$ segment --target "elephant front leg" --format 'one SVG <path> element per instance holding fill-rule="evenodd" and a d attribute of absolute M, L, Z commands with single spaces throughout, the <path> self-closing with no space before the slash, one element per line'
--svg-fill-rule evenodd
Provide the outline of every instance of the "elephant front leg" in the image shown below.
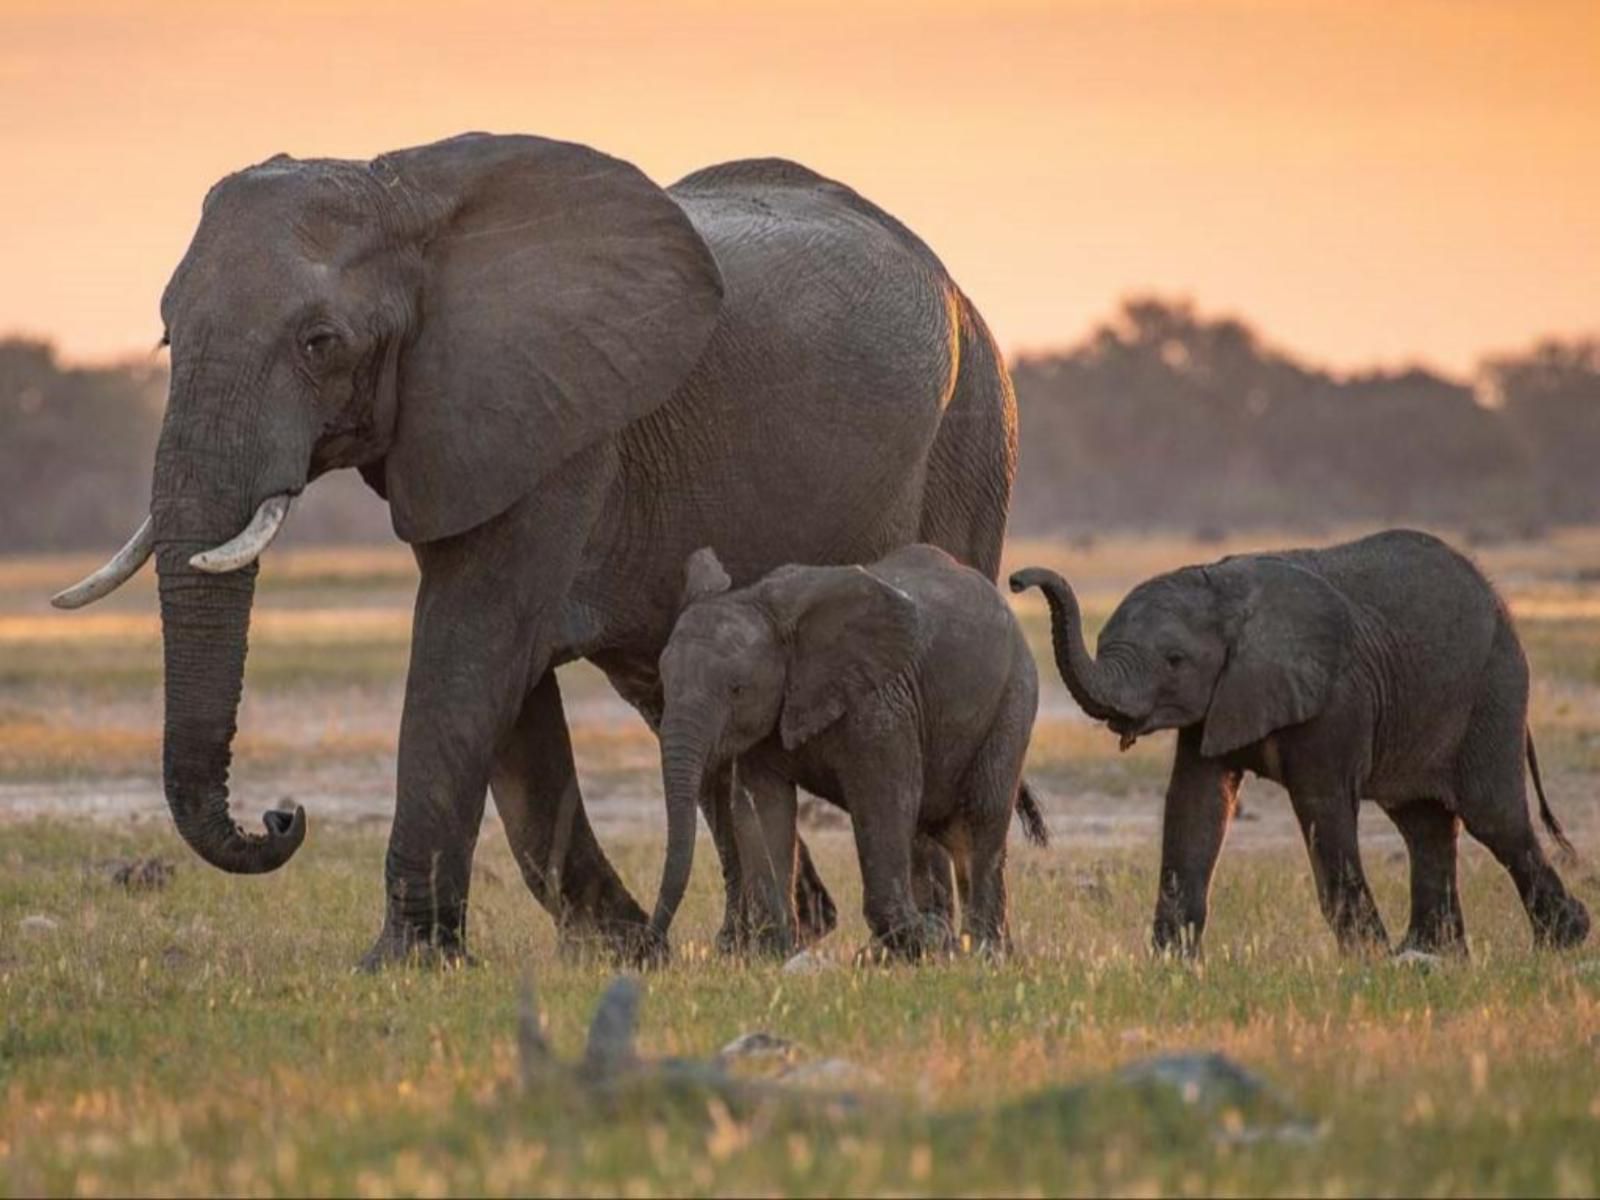
<path fill-rule="evenodd" d="M 914 838 L 912 864 L 913 891 L 918 908 L 928 920 L 942 922 L 951 932 L 955 929 L 957 916 L 956 899 L 959 879 L 967 876 L 969 867 L 957 854 L 926 833 L 919 831 Z"/>
<path fill-rule="evenodd" d="M 1208 915 L 1209 896 L 1215 868 L 1236 808 L 1241 773 L 1200 754 L 1201 729 L 1197 726 L 1180 731 L 1164 807 L 1162 847 L 1158 894 L 1151 943 L 1158 953 L 1175 952 L 1190 956 L 1198 955 Z"/>
<path fill-rule="evenodd" d="M 738 909 L 742 918 L 740 948 L 787 958 L 796 949 L 799 927 L 795 898 L 798 851 L 796 830 L 797 802 L 795 784 L 763 768 L 758 761 L 745 760 L 732 767 L 729 804 L 739 867 Z"/>
<path fill-rule="evenodd" d="M 524 881 L 538 902 L 555 918 L 564 944 L 574 946 L 596 943 L 621 956 L 632 958 L 646 951 L 647 917 L 620 879 L 598 843 L 586 815 L 556 673 L 552 669 L 526 697 L 510 733 L 500 742 L 491 777 L 492 793 Z"/>
<path fill-rule="evenodd" d="M 807 946 L 832 932 L 837 926 L 837 907 L 815 867 L 806 842 L 795 830 L 792 816 L 787 831 L 780 824 L 773 827 L 777 843 L 769 843 L 766 825 L 758 823 L 747 831 L 748 848 L 737 836 L 733 802 L 732 764 L 721 767 L 700 800 L 720 860 L 725 896 L 724 918 L 715 943 L 719 952 L 738 955 L 761 949 L 764 938 L 769 943 L 764 949 L 774 953 L 782 949 L 783 938 L 775 942 L 760 932 L 793 923 L 792 946 Z M 739 785 L 756 810 L 777 814 L 798 812 L 795 783 L 763 764 L 758 751 L 739 761 Z M 751 853 L 759 871 L 771 860 L 786 859 L 785 842 L 793 840 L 792 896 L 786 904 L 757 883 L 746 887 L 743 858 Z"/>
<path fill-rule="evenodd" d="M 718 768 L 700 798 L 701 811 L 706 820 L 718 858 L 724 889 L 724 911 L 722 923 L 714 941 L 717 951 L 727 954 L 742 954 L 749 948 L 752 920 L 742 880 L 739 845 L 731 800 L 733 788 L 732 763 L 725 763 Z"/>
<path fill-rule="evenodd" d="M 922 797 L 921 759 L 912 747 L 883 744 L 847 748 L 853 760 L 843 779 L 844 791 L 853 826 L 862 881 L 864 917 L 873 937 L 868 953 L 915 961 L 930 952 L 946 952 L 956 948 L 951 926 L 941 918 L 922 913 L 913 879 L 914 846 Z M 861 761 L 869 756 L 878 760 L 869 764 Z"/>
<path fill-rule="evenodd" d="M 450 588 L 431 589 L 425 574 L 413 637 L 412 659 L 400 732 L 397 803 L 386 859 L 386 907 L 382 932 L 361 963 L 367 970 L 420 955 L 454 960 L 464 956 L 470 874 L 496 748 L 515 720 L 523 679 L 505 664 L 520 657 L 488 630 L 477 630 L 455 617 L 461 605 L 448 602 Z"/>
<path fill-rule="evenodd" d="M 362 969 L 375 970 L 391 963 L 421 958 L 454 961 L 465 956 L 467 905 L 472 859 L 483 813 L 490 759 L 497 730 L 488 706 L 481 704 L 460 711 L 437 699 L 434 690 L 417 686 L 415 657 L 402 722 L 399 764 L 399 795 L 385 863 L 386 904 L 382 931 L 361 962 Z"/>
<path fill-rule="evenodd" d="M 555 680 L 547 673 L 562 604 L 584 546 L 573 531 L 583 529 L 602 498 L 606 467 L 598 449 L 572 458 L 550 478 L 548 491 L 531 493 L 508 511 L 468 533 L 415 547 L 420 573 L 405 703 L 400 734 L 396 808 L 386 865 L 386 911 L 383 932 L 364 962 L 373 967 L 428 947 L 456 957 L 463 952 L 471 862 L 492 773 L 505 792 L 513 839 L 533 852 L 517 854 L 524 870 L 535 864 L 544 879 L 538 890 L 568 920 L 644 917 L 617 883 L 584 818 Z"/>

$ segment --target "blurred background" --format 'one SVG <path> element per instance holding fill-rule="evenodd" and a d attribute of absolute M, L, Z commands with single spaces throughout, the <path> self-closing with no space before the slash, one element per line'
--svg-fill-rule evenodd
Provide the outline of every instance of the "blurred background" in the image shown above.
<path fill-rule="evenodd" d="M 275 153 L 361 157 L 470 129 L 533 132 L 587 142 L 635 162 L 664 184 L 705 163 L 749 155 L 788 155 L 852 185 L 912 225 L 946 261 L 1013 357 L 1024 440 L 1013 532 L 1084 540 L 1105 531 L 1164 530 L 1211 541 L 1239 531 L 1407 522 L 1447 525 L 1486 543 L 1600 517 L 1600 7 L 1587 0 L 1142 0 L 923 0 L 533 4 L 501 0 L 233 4 L 4 0 L 0 27 L 0 554 L 117 545 L 144 504 L 165 382 L 156 302 L 215 179 Z M 289 531 L 301 542 L 388 539 L 386 513 L 352 478 L 320 482 Z"/>

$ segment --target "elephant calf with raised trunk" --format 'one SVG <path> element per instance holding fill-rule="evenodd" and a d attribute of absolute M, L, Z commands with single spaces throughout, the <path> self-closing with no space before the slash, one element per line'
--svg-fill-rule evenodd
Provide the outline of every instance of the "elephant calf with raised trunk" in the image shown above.
<path fill-rule="evenodd" d="M 722 763 L 777 773 L 846 808 L 851 815 L 863 881 L 866 918 L 877 948 L 907 959 L 950 946 L 950 927 L 919 908 L 913 880 L 913 841 L 920 830 L 942 844 L 953 860 L 966 933 L 972 944 L 1003 951 L 1009 943 L 1004 872 L 1006 838 L 1018 799 L 1029 835 L 1042 842 L 1044 826 L 1020 776 L 1037 704 L 1036 668 L 1010 607 L 987 578 L 930 545 L 910 545 L 866 567 L 785 567 L 737 591 L 710 549 L 690 558 L 684 608 L 660 661 L 665 700 L 661 736 L 669 831 L 667 858 L 651 928 L 661 946 L 684 893 L 693 861 L 697 806 L 704 783 Z M 733 802 L 741 862 L 768 860 L 776 894 L 789 895 L 796 859 L 793 791 L 782 805 L 770 801 L 755 812 L 742 795 Z"/>
<path fill-rule="evenodd" d="M 1096 659 L 1086 651 L 1077 603 L 1069 586 L 1055 573 L 1032 567 L 1010 577 L 1013 591 L 1039 585 L 1050 604 L 1057 665 L 1084 712 L 1121 735 L 1124 747 L 1151 730 L 1180 731 L 1166 799 L 1155 946 L 1197 951 L 1206 920 L 1211 879 L 1246 770 L 1286 786 L 1308 848 L 1323 910 L 1343 947 L 1388 943 L 1357 854 L 1357 809 L 1362 798 L 1376 800 L 1400 829 L 1411 858 L 1411 916 L 1403 948 L 1465 950 L 1465 934 L 1456 881 L 1457 840 L 1462 824 L 1512 874 L 1540 944 L 1563 947 L 1582 943 L 1590 927 L 1587 909 L 1568 892 L 1539 845 L 1526 802 L 1524 759 L 1532 772 L 1541 818 L 1563 847 L 1567 841 L 1545 800 L 1527 720 L 1529 669 L 1506 608 L 1471 562 L 1431 535 L 1398 529 L 1329 548 L 1237 556 L 1159 576 L 1138 586 L 1115 610 L 1101 632 Z"/>

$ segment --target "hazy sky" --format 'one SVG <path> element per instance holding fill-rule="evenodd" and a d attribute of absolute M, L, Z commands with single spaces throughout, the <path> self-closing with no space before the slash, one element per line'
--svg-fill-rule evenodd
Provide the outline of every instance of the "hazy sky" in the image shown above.
<path fill-rule="evenodd" d="M 223 173 L 278 152 L 362 157 L 469 129 L 534 132 L 587 142 L 636 162 L 663 184 L 707 162 L 763 153 L 792 157 L 848 182 L 904 219 L 933 245 L 1011 350 L 1072 341 L 1130 290 L 1180 293 L 1255 321 L 1276 343 L 1334 366 L 1418 361 L 1460 370 L 1484 350 L 1519 348 L 1537 334 L 1600 331 L 1600 0 L 1077 0 L 633 2 L 450 1 L 0 0 L 0 328 L 52 335 L 75 357 L 146 349 L 158 334 L 157 297 L 193 229 L 204 190 Z"/>

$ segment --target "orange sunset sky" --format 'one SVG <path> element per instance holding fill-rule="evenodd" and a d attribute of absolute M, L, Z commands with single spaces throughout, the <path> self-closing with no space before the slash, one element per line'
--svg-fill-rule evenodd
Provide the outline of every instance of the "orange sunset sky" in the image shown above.
<path fill-rule="evenodd" d="M 663 184 L 704 163 L 760 153 L 793 157 L 850 183 L 907 221 L 933 245 L 1012 351 L 1072 341 L 1131 290 L 1193 295 L 1207 311 L 1238 312 L 1286 348 L 1335 367 L 1416 362 L 1465 371 L 1482 352 L 1520 348 L 1538 334 L 1600 331 L 1600 0 L 1075 0 L 636 2 L 329 0 L 242 4 L 227 0 L 0 0 L 0 331 L 49 335 L 76 359 L 146 351 L 159 333 L 157 299 L 216 177 L 276 152 L 361 157 L 472 128 L 534 132 L 587 142 L 633 160 Z"/>

